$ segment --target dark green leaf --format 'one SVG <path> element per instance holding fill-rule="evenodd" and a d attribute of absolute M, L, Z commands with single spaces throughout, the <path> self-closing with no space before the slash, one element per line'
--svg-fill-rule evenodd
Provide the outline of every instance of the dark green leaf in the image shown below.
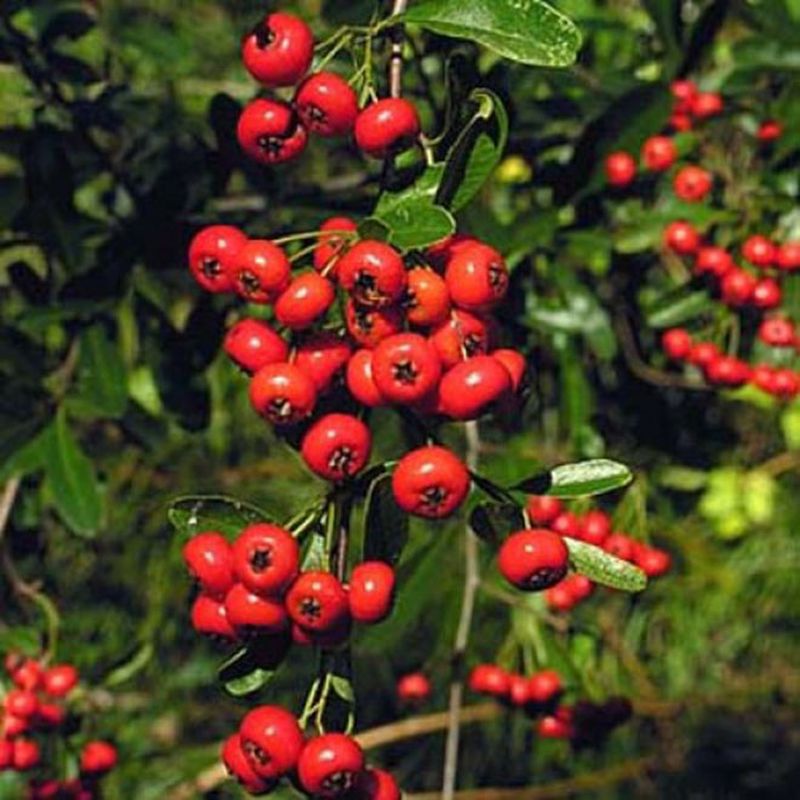
<path fill-rule="evenodd" d="M 48 23 L 41 35 L 40 39 L 44 47 L 50 47 L 58 38 L 78 39 L 94 27 L 95 22 L 92 17 L 82 11 L 76 10 L 66 10 L 55 15 Z"/>
<path fill-rule="evenodd" d="M 26 421 L 21 421 L 3 425 L 0 429 L 0 480 L 4 480 L 13 475 L 22 476 L 44 468 L 46 455 L 44 420 L 32 418 Z"/>
<path fill-rule="evenodd" d="M 27 627 L 10 627 L 0 631 L 0 653 L 18 652 L 28 656 L 34 656 L 39 655 L 41 648 L 41 636 L 40 632 L 33 628 Z"/>
<path fill-rule="evenodd" d="M 393 565 L 398 561 L 408 538 L 409 527 L 408 516 L 397 506 L 392 492 L 390 475 L 383 475 L 373 481 L 369 489 L 365 503 L 364 528 L 364 559 L 369 560 L 381 560 Z"/>
<path fill-rule="evenodd" d="M 666 328 L 681 324 L 713 309 L 714 305 L 712 298 L 706 290 L 687 292 L 683 286 L 680 291 L 672 292 L 652 304 L 645 312 L 648 325 L 654 328 Z"/>
<path fill-rule="evenodd" d="M 271 521 L 267 513 L 253 504 L 222 495 L 207 495 L 203 496 L 186 496 L 174 500 L 169 507 L 167 515 L 170 522 L 182 536 L 189 537 L 203 531 L 216 531 L 228 536 L 235 536 L 245 527 L 256 522 Z"/>
<path fill-rule="evenodd" d="M 265 669 L 259 665 L 251 647 L 247 646 L 238 651 L 220 667 L 218 674 L 219 679 L 228 693 L 235 697 L 247 696 L 261 689 L 270 681 L 274 674 L 274 670 Z"/>
<path fill-rule="evenodd" d="M 606 459 L 595 459 L 586 461 L 558 466 L 549 471 L 525 480 L 515 485 L 513 489 L 532 494 L 543 494 L 563 498 L 587 497 L 605 493 L 623 487 L 632 481 L 633 476 L 629 468 L 621 463 Z"/>
<path fill-rule="evenodd" d="M 381 220 L 374 217 L 368 217 L 360 222 L 358 226 L 358 234 L 361 239 L 371 239 L 379 241 L 389 241 L 392 232 L 386 223 Z"/>
<path fill-rule="evenodd" d="M 518 506 L 507 503 L 484 503 L 475 507 L 471 513 L 469 520 L 470 527 L 479 537 L 491 545 L 496 546 L 503 539 L 511 533 L 525 527 L 523 514 Z"/>
<path fill-rule="evenodd" d="M 633 564 L 611 555 L 600 548 L 568 537 L 563 538 L 569 550 L 570 565 L 572 569 L 586 576 L 596 583 L 616 589 L 629 592 L 640 592 L 647 586 L 647 578 L 644 572 Z"/>
<path fill-rule="evenodd" d="M 80 357 L 77 381 L 77 396 L 73 398 L 78 407 L 104 416 L 119 417 L 124 413 L 127 403 L 127 378 L 124 364 L 117 345 L 110 339 L 104 325 L 95 324 L 83 332 L 80 338 Z"/>

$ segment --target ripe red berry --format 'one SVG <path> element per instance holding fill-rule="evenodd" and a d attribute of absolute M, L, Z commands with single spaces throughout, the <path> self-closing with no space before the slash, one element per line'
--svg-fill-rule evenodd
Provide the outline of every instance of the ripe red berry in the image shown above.
<path fill-rule="evenodd" d="M 249 392 L 251 403 L 256 411 L 274 424 L 289 424 L 297 422 L 310 415 L 315 406 L 317 394 L 313 381 L 294 365 L 287 363 L 279 363 L 265 366 L 255 374 L 251 380 Z"/>
<path fill-rule="evenodd" d="M 675 102 L 674 107 L 676 112 L 684 113 L 690 110 L 693 102 L 699 92 L 696 85 L 692 80 L 682 79 L 684 80 L 676 80 L 671 83 L 670 89 Z"/>
<path fill-rule="evenodd" d="M 378 344 L 373 352 L 372 365 L 372 375 L 377 389 L 387 401 L 400 404 L 411 404 L 423 398 L 438 385 L 441 374 L 441 363 L 433 346 L 423 336 L 413 333 L 401 333 L 386 338 Z"/>
<path fill-rule="evenodd" d="M 227 620 L 239 635 L 247 636 L 251 634 L 277 633 L 286 629 L 288 623 L 286 612 L 283 605 L 280 601 L 258 595 L 249 590 L 244 584 L 236 583 L 226 595 L 224 604 Z"/>
<path fill-rule="evenodd" d="M 545 495 L 538 496 L 534 494 L 528 498 L 527 505 L 527 511 L 533 523 L 543 526 L 547 526 L 555 520 L 564 510 L 562 501 L 558 498 Z"/>
<path fill-rule="evenodd" d="M 357 117 L 354 129 L 356 144 L 367 156 L 382 159 L 395 154 L 410 147 L 419 135 L 421 128 L 419 116 L 415 107 L 411 102 L 398 98 L 387 98 L 375 102 L 365 108 Z"/>
<path fill-rule="evenodd" d="M 248 759 L 243 748 L 240 733 L 235 733 L 228 737 L 223 744 L 221 755 L 221 759 L 229 774 L 233 777 L 251 794 L 257 795 L 269 792 L 275 787 L 273 782 L 259 776 Z"/>
<path fill-rule="evenodd" d="M 536 729 L 538 734 L 541 738 L 554 739 L 569 739 L 573 733 L 573 728 L 569 715 L 561 713 L 567 709 L 559 708 L 554 715 L 548 715 L 541 718 L 537 723 Z"/>
<path fill-rule="evenodd" d="M 498 566 L 501 573 L 513 586 L 526 591 L 540 591 L 556 584 L 563 578 L 567 570 L 569 553 L 561 537 L 548 529 L 529 529 L 516 532 L 505 540 L 498 553 Z"/>
<path fill-rule="evenodd" d="M 709 363 L 705 369 L 705 374 L 708 381 L 713 384 L 734 387 L 740 386 L 747 382 L 750 374 L 748 366 L 742 361 L 736 358 L 728 356 L 720 356 Z"/>
<path fill-rule="evenodd" d="M 232 554 L 229 542 L 218 532 L 202 532 L 189 539 L 183 548 L 183 558 L 190 573 L 194 579 L 198 581 L 207 593 L 216 596 L 223 596 L 234 584 Z"/>
<path fill-rule="evenodd" d="M 353 619 L 358 622 L 368 624 L 375 624 L 386 618 L 391 612 L 394 597 L 395 575 L 394 570 L 388 564 L 378 561 L 369 561 L 356 565 L 351 574 L 349 596 L 350 612 Z"/>
<path fill-rule="evenodd" d="M 289 105 L 280 101 L 268 99 L 256 99 L 247 104 L 241 114 L 237 126 L 237 136 L 240 146 L 247 156 L 261 164 L 272 165 L 287 162 L 299 156 L 307 145 L 308 133 L 296 114 Z"/>
<path fill-rule="evenodd" d="M 299 87 L 295 96 L 294 102 L 297 112 L 305 127 L 311 132 L 324 137 L 344 136 L 349 134 L 353 128 L 358 112 L 358 97 L 348 82 L 335 73 L 322 71 L 307 77 Z"/>
<path fill-rule="evenodd" d="M 78 682 L 79 678 L 78 672 L 76 668 L 70 664 L 58 664 L 51 667 L 44 673 L 43 680 L 43 688 L 46 693 L 53 697 L 65 697 L 74 689 Z"/>
<path fill-rule="evenodd" d="M 496 359 L 491 356 L 479 355 L 468 359 L 454 366 L 442 377 L 439 389 L 440 407 L 442 412 L 454 419 L 463 420 L 475 419 L 487 412 L 496 401 L 511 391 L 511 379 L 507 369 Z"/>
<path fill-rule="evenodd" d="M 790 347 L 794 345 L 796 336 L 795 327 L 791 320 L 781 317 L 773 317 L 763 320 L 758 330 L 758 338 L 767 345 L 775 347 Z"/>
<path fill-rule="evenodd" d="M 446 266 L 445 281 L 452 302 L 460 308 L 470 311 L 480 311 L 489 309 L 502 299 L 508 290 L 509 282 L 508 270 L 501 254 L 490 246 L 480 243 L 475 243 L 460 249 L 451 257 Z"/>
<path fill-rule="evenodd" d="M 783 127 L 780 122 L 773 120 L 765 120 L 760 124 L 756 134 L 757 139 L 762 142 L 773 142 L 782 136 L 783 132 Z"/>
<path fill-rule="evenodd" d="M 427 259 L 435 266 L 443 269 L 452 257 L 463 248 L 479 242 L 479 240 L 474 237 L 463 234 L 452 234 L 442 240 L 427 247 L 426 252 Z"/>
<path fill-rule="evenodd" d="M 800 269 L 800 241 L 788 241 L 778 247 L 776 253 L 775 261 L 778 268 L 785 271 L 791 271 Z"/>
<path fill-rule="evenodd" d="M 346 373 L 346 383 L 349 391 L 358 402 L 368 407 L 377 407 L 386 403 L 386 399 L 382 394 L 375 383 L 373 372 L 373 350 L 362 349 L 355 352 L 348 361 Z"/>
<path fill-rule="evenodd" d="M 521 675 L 512 674 L 509 679 L 509 683 L 508 700 L 511 705 L 520 708 L 527 706 L 531 701 L 529 680 L 525 677 Z"/>
<path fill-rule="evenodd" d="M 704 367 L 720 355 L 719 348 L 714 344 L 710 342 L 700 342 L 692 347 L 688 358 L 689 362 L 701 368 L 706 368 Z"/>
<path fill-rule="evenodd" d="M 258 319 L 246 318 L 234 324 L 227 333 L 224 340 L 224 350 L 234 363 L 247 372 L 254 373 L 266 365 L 286 361 L 289 353 L 289 347 L 285 340 L 266 323 Z"/>
<path fill-rule="evenodd" d="M 310 795 L 321 798 L 334 798 L 339 797 L 350 791 L 364 768 L 364 756 L 361 747 L 352 737 L 339 733 L 329 733 L 310 739 L 302 750 L 298 762 L 297 771 L 300 784 Z"/>
<path fill-rule="evenodd" d="M 314 268 L 321 272 L 330 269 L 332 277 L 336 275 L 337 259 L 346 248 L 351 238 L 334 232 L 354 232 L 358 229 L 356 222 L 347 217 L 334 217 L 325 221 L 320 227 L 321 234 L 318 240 L 318 244 L 314 251 Z"/>
<path fill-rule="evenodd" d="M 304 743 L 303 736 L 295 716 L 282 707 L 265 705 L 253 709 L 244 717 L 240 726 L 241 745 L 247 759 L 257 775 L 268 780 L 275 780 L 295 770 Z"/>
<path fill-rule="evenodd" d="M 700 235 L 691 223 L 683 221 L 675 221 L 668 224 L 664 230 L 663 239 L 664 245 L 680 255 L 690 255 L 696 252 L 700 244 Z"/>
<path fill-rule="evenodd" d="M 217 225 L 204 228 L 194 236 L 190 246 L 188 255 L 190 270 L 194 278 L 205 290 L 216 293 L 234 291 L 235 287 L 233 273 L 235 259 L 248 240 L 246 235 L 236 227 L 222 225 Z"/>
<path fill-rule="evenodd" d="M 339 260 L 337 273 L 340 284 L 352 297 L 360 305 L 368 307 L 383 307 L 391 305 L 400 300 L 406 287 L 407 277 L 402 258 L 394 248 L 382 242 L 371 240 L 364 240 L 351 247 Z"/>
<path fill-rule="evenodd" d="M 789 369 L 780 369 L 775 372 L 773 381 L 772 390 L 773 395 L 782 399 L 790 400 L 800 394 L 800 374 L 796 373 Z"/>
<path fill-rule="evenodd" d="M 558 612 L 567 613 L 578 603 L 577 599 L 571 590 L 568 583 L 566 578 L 545 591 L 545 601 L 549 609 Z"/>
<path fill-rule="evenodd" d="M 87 743 L 83 748 L 81 752 L 80 763 L 80 773 L 94 775 L 104 774 L 112 770 L 116 766 L 118 759 L 117 749 L 107 741 L 95 740 Z"/>
<path fill-rule="evenodd" d="M 320 418 L 307 432 L 303 438 L 301 446 L 301 454 L 307 466 L 318 476 L 331 481 L 342 481 L 358 473 L 368 462 L 371 450 L 371 435 L 368 427 L 359 419 L 348 414 L 333 413 Z"/>
<path fill-rule="evenodd" d="M 242 56 L 245 67 L 252 76 L 267 87 L 274 88 L 295 85 L 304 77 L 310 67 L 313 56 L 314 44 L 313 35 L 308 25 L 296 16 L 286 13 L 278 12 L 270 14 L 252 30 L 242 43 Z"/>
<path fill-rule="evenodd" d="M 335 300 L 335 291 L 332 282 L 315 272 L 307 272 L 294 278 L 283 293 L 278 298 L 274 305 L 275 316 L 279 323 L 294 330 L 303 330 L 311 326 L 325 315 Z"/>
<path fill-rule="evenodd" d="M 646 140 L 642 148 L 642 159 L 647 169 L 659 172 L 669 169 L 675 161 L 677 157 L 677 148 L 672 138 L 665 136 L 653 136 Z"/>
<path fill-rule="evenodd" d="M 774 264 L 777 255 L 776 249 L 772 242 L 766 237 L 759 235 L 755 235 L 747 238 L 742 246 L 742 256 L 749 262 L 755 266 L 762 268 L 766 268 Z"/>
<path fill-rule="evenodd" d="M 494 664 L 481 664 L 473 668 L 468 679 L 468 686 L 473 692 L 490 695 L 499 699 L 505 698 L 508 694 L 510 686 L 510 676 L 505 670 Z"/>
<path fill-rule="evenodd" d="M 310 571 L 301 574 L 295 581 L 286 596 L 286 607 L 291 619 L 302 628 L 308 631 L 322 632 L 334 630 L 344 624 L 349 618 L 349 604 L 347 592 L 337 578 L 330 573 L 319 571 Z"/>
<path fill-rule="evenodd" d="M 537 672 L 532 675 L 529 680 L 529 689 L 531 700 L 538 704 L 545 705 L 551 703 L 563 692 L 564 688 L 559 673 L 551 669 L 545 669 Z"/>
<path fill-rule="evenodd" d="M 35 722 L 38 727 L 47 727 L 54 728 L 63 724 L 66 718 L 66 711 L 62 706 L 52 703 L 41 703 L 37 711 Z"/>
<path fill-rule="evenodd" d="M 668 124 L 671 129 L 677 132 L 685 132 L 691 130 L 693 126 L 691 115 L 680 113 L 673 113 L 668 120 Z"/>
<path fill-rule="evenodd" d="M 691 351 L 693 343 L 690 335 L 684 328 L 673 328 L 666 331 L 662 336 L 661 342 L 665 353 L 670 358 L 674 360 L 682 360 L 687 358 Z"/>
<path fill-rule="evenodd" d="M 363 347 L 372 349 L 384 339 L 403 330 L 403 315 L 398 307 L 378 308 L 367 308 L 356 303 L 350 297 L 345 306 L 345 320 L 348 331 L 352 338 Z"/>
<path fill-rule="evenodd" d="M 604 164 L 606 179 L 611 186 L 618 187 L 623 187 L 629 185 L 633 180 L 636 174 L 636 163 L 634 158 L 629 153 L 622 151 L 612 153 L 607 156 Z"/>
<path fill-rule="evenodd" d="M 12 741 L 7 739 L 0 739 L 0 772 L 13 768 L 13 751 L 14 749 Z"/>
<path fill-rule="evenodd" d="M 33 691 L 20 689 L 10 689 L 6 695 L 3 702 L 6 713 L 12 716 L 28 719 L 34 716 L 38 710 L 39 704 L 36 694 Z"/>
<path fill-rule="evenodd" d="M 448 318 L 451 306 L 450 296 L 444 279 L 437 273 L 430 269 L 423 267 L 415 267 L 407 272 L 407 285 L 404 297 L 403 303 L 408 321 L 412 324 L 426 327 L 440 324 Z"/>
<path fill-rule="evenodd" d="M 20 717 L 16 717 L 6 714 L 2 721 L 0 729 L 0 737 L 11 739 L 21 735 L 29 731 L 31 727 L 32 720 Z"/>
<path fill-rule="evenodd" d="M 393 474 L 392 485 L 395 500 L 400 507 L 408 513 L 427 518 L 441 518 L 449 516 L 459 507 L 469 493 L 470 477 L 465 465 L 448 449 L 438 446 L 426 446 L 410 452 L 401 458 Z"/>
<path fill-rule="evenodd" d="M 780 285 L 773 278 L 763 278 L 758 280 L 753 290 L 752 301 L 757 308 L 764 309 L 770 309 L 775 308 L 781 304 L 782 294 Z"/>
<path fill-rule="evenodd" d="M 750 382 L 759 389 L 764 392 L 770 394 L 774 394 L 775 384 L 775 377 L 776 371 L 774 367 L 766 364 L 759 364 L 752 368 L 750 376 Z"/>
<path fill-rule="evenodd" d="M 272 302 L 289 285 L 291 266 L 288 258 L 282 249 L 270 241 L 262 239 L 252 239 L 240 249 L 234 261 L 233 274 L 236 291 L 241 297 L 249 302 L 264 304 Z"/>
<path fill-rule="evenodd" d="M 359 800 L 400 800 L 401 796 L 400 790 L 393 776 L 389 773 L 383 770 L 375 768 L 367 768 L 357 778 L 355 797 Z"/>
<path fill-rule="evenodd" d="M 656 548 L 646 547 L 642 547 L 637 550 L 635 558 L 635 562 L 645 573 L 649 577 L 658 577 L 668 572 L 671 566 L 671 557 L 666 551 Z"/>
<path fill-rule="evenodd" d="M 502 348 L 491 351 L 491 356 L 502 364 L 508 372 L 511 380 L 511 388 L 512 392 L 516 393 L 522 385 L 527 369 L 527 362 L 525 356 L 518 351 L 508 348 Z"/>
<path fill-rule="evenodd" d="M 727 304 L 736 307 L 740 307 L 746 305 L 751 301 L 756 284 L 756 278 L 748 272 L 737 267 L 729 271 L 722 279 L 720 286 L 722 300 Z"/>
<path fill-rule="evenodd" d="M 578 538 L 580 534 L 580 523 L 577 515 L 569 511 L 563 511 L 551 523 L 550 528 L 559 535 L 574 538 Z"/>
<path fill-rule="evenodd" d="M 16 738 L 13 742 L 13 755 L 12 759 L 14 769 L 24 772 L 32 769 L 40 763 L 41 757 L 41 752 L 38 744 L 34 741 L 20 738 Z"/>
<path fill-rule="evenodd" d="M 245 528 L 234 542 L 232 550 L 234 571 L 239 581 L 252 592 L 269 596 L 277 597 L 282 595 L 298 574 L 300 557 L 299 546 L 289 531 L 276 525 L 267 523 L 256 523 Z"/>
<path fill-rule="evenodd" d="M 427 676 L 420 672 L 415 672 L 403 676 L 398 680 L 396 689 L 398 698 L 401 702 L 416 703 L 422 703 L 429 699 L 432 692 L 432 687 L 430 681 Z"/>
<path fill-rule="evenodd" d="M 587 511 L 580 519 L 580 528 L 579 535 L 580 539 L 590 544 L 601 547 L 611 532 L 611 519 L 606 513 L 598 509 Z"/>
<path fill-rule="evenodd" d="M 567 577 L 561 584 L 566 584 L 567 589 L 572 595 L 576 601 L 580 601 L 586 599 L 593 593 L 595 586 L 593 582 L 584 575 L 576 574 Z"/>
<path fill-rule="evenodd" d="M 488 353 L 490 343 L 490 331 L 487 322 L 483 319 L 468 312 L 460 310 L 453 310 L 449 319 L 435 328 L 431 335 L 431 341 L 439 355 L 442 365 L 446 369 L 454 366 L 466 358 Z"/>
<path fill-rule="evenodd" d="M 329 390 L 338 374 L 342 372 L 350 358 L 352 350 L 351 346 L 345 338 L 331 331 L 321 331 L 305 338 L 297 348 L 294 361 L 295 366 L 306 374 L 314 382 L 318 393 L 322 394 Z"/>
<path fill-rule="evenodd" d="M 720 278 L 734 268 L 734 263 L 730 254 L 723 248 L 712 246 L 706 246 L 700 248 L 697 253 L 695 264 L 695 272 L 698 274 L 710 274 Z"/>
<path fill-rule="evenodd" d="M 619 533 L 612 533 L 606 540 L 602 548 L 610 554 L 622 560 L 628 561 L 632 561 L 635 550 L 635 544 L 633 540 L 625 534 Z"/>
<path fill-rule="evenodd" d="M 676 196 L 687 202 L 698 202 L 704 200 L 711 190 L 713 185 L 713 179 L 710 173 L 704 169 L 690 164 L 680 169 L 675 176 L 673 186 Z"/>
<path fill-rule="evenodd" d="M 44 673 L 44 669 L 37 660 L 29 658 L 23 661 L 20 665 L 15 668 L 11 674 L 12 680 L 16 686 L 22 689 L 32 691 L 37 690 L 41 685 Z"/>
<path fill-rule="evenodd" d="M 699 92 L 693 99 L 691 103 L 691 112 L 695 117 L 703 119 L 720 114 L 723 110 L 724 105 L 722 97 L 719 94 L 711 92 Z"/>

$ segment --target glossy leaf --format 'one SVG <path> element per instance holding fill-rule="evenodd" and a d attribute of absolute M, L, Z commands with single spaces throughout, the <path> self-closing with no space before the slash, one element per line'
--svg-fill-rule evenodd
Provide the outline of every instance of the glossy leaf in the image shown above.
<path fill-rule="evenodd" d="M 275 669 L 263 666 L 262 652 L 259 645 L 251 644 L 239 650 L 220 667 L 218 676 L 227 693 L 235 697 L 242 697 L 252 694 L 265 686 L 273 677 Z"/>
<path fill-rule="evenodd" d="M 202 531 L 216 531 L 233 538 L 246 526 L 256 522 L 271 521 L 268 514 L 257 506 L 234 498 L 222 495 L 203 495 L 199 496 L 184 496 L 173 501 L 167 512 L 168 519 L 181 536 L 190 537 Z"/>
<path fill-rule="evenodd" d="M 713 309 L 714 305 L 712 298 L 706 290 L 687 292 L 684 286 L 679 292 L 673 292 L 659 299 L 646 310 L 646 321 L 649 326 L 655 328 L 667 328 L 681 324 Z"/>
<path fill-rule="evenodd" d="M 647 578 L 644 572 L 633 564 L 618 558 L 606 552 L 600 548 L 568 537 L 563 537 L 569 551 L 570 566 L 574 570 L 582 574 L 599 584 L 612 588 L 629 592 L 640 592 L 647 586 Z"/>
<path fill-rule="evenodd" d="M 390 476 L 384 474 L 373 481 L 369 489 L 365 504 L 364 527 L 364 559 L 385 561 L 390 564 L 396 564 L 408 539 L 409 527 L 408 516 L 397 506 L 393 495 Z"/>
<path fill-rule="evenodd" d="M 629 468 L 623 464 L 607 459 L 594 459 L 555 467 L 549 471 L 525 480 L 515 485 L 513 489 L 532 494 L 545 494 L 561 498 L 587 497 L 605 493 L 623 487 L 632 481 L 633 476 Z"/>
<path fill-rule="evenodd" d="M 497 545 L 509 534 L 524 527 L 524 518 L 521 510 L 518 506 L 507 503 L 484 503 L 475 507 L 470 514 L 469 523 L 473 531 L 482 539 L 492 545 Z"/>

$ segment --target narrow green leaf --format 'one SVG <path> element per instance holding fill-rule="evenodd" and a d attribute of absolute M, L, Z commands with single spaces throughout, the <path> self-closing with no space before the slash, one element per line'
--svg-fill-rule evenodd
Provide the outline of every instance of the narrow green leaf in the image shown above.
<path fill-rule="evenodd" d="M 714 305 L 712 298 L 706 290 L 687 292 L 686 287 L 682 287 L 679 292 L 671 292 L 654 303 L 645 311 L 647 324 L 654 328 L 666 328 L 681 324 L 698 316 L 712 309 Z"/>
<path fill-rule="evenodd" d="M 595 582 L 621 591 L 636 592 L 642 591 L 647 586 L 647 578 L 644 572 L 633 564 L 611 555 L 600 548 L 565 536 L 564 541 L 568 548 L 571 568 L 589 578 Z"/>
<path fill-rule="evenodd" d="M 364 560 L 380 560 L 393 565 L 398 561 L 408 539 L 409 527 L 408 516 L 396 505 L 391 486 L 391 477 L 385 474 L 372 481 L 365 502 L 364 527 Z"/>
<path fill-rule="evenodd" d="M 284 636 L 257 638 L 235 653 L 219 667 L 218 676 L 226 691 L 232 696 L 239 697 L 249 695 L 263 688 L 273 677 L 278 667 L 285 656 L 289 646 L 289 638 Z"/>
<path fill-rule="evenodd" d="M 632 481 L 633 476 L 629 468 L 623 464 L 607 459 L 595 459 L 586 461 L 558 466 L 549 471 L 522 481 L 514 486 L 513 489 L 533 494 L 545 494 L 562 498 L 586 497 L 601 494 L 623 487 Z"/>
<path fill-rule="evenodd" d="M 231 497 L 220 495 L 206 495 L 204 496 L 186 496 L 178 498 L 171 503 L 167 513 L 169 521 L 182 536 L 189 537 L 203 531 L 213 530 L 229 536 L 235 536 L 247 525 L 257 522 L 271 521 L 268 514 L 255 505 Z"/>

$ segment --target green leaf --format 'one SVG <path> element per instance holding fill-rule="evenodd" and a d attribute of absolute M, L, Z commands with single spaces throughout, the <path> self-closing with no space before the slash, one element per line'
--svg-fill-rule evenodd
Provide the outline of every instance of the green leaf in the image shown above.
<path fill-rule="evenodd" d="M 408 516 L 396 505 L 391 486 L 391 476 L 383 474 L 371 483 L 365 502 L 364 527 L 364 560 L 379 560 L 394 565 L 399 559 L 408 539 L 409 527 Z"/>
<path fill-rule="evenodd" d="M 646 321 L 649 326 L 655 328 L 667 328 L 684 323 L 712 309 L 714 305 L 712 298 L 705 289 L 687 293 L 685 286 L 660 298 L 645 310 Z"/>
<path fill-rule="evenodd" d="M 570 565 L 572 569 L 586 576 L 596 583 L 616 589 L 629 592 L 640 592 L 647 586 L 647 577 L 642 570 L 630 563 L 611 555 L 600 548 L 565 536 L 564 541 L 569 551 Z"/>
<path fill-rule="evenodd" d="M 28 656 L 35 656 L 39 654 L 41 649 L 41 634 L 36 629 L 29 627 L 10 627 L 0 631 L 0 653 L 18 652 Z"/>
<path fill-rule="evenodd" d="M 552 67 L 567 66 L 574 62 L 581 43 L 581 36 L 576 26 L 565 16 L 541 0 L 419 0 L 404 15 L 406 21 L 415 23 L 442 35 L 473 40 L 512 60 L 527 64 Z"/>
<path fill-rule="evenodd" d="M 257 638 L 239 650 L 221 665 L 218 671 L 218 676 L 226 691 L 231 695 L 237 697 L 247 696 L 262 689 L 272 678 L 287 653 L 290 641 L 287 636 Z"/>
<path fill-rule="evenodd" d="M 202 531 L 216 531 L 228 536 L 235 536 L 245 527 L 256 522 L 272 521 L 267 513 L 255 505 L 231 497 L 220 495 L 206 495 L 204 496 L 186 496 L 178 498 L 171 503 L 167 513 L 169 521 L 182 536 L 190 537 Z"/>
<path fill-rule="evenodd" d="M 3 425 L 0 431 L 0 482 L 5 480 L 14 475 L 23 476 L 44 468 L 46 456 L 46 439 L 49 434 L 49 429 L 43 426 L 43 420 L 38 418 L 32 418 L 28 420 Z"/>
<path fill-rule="evenodd" d="M 623 487 L 632 481 L 633 476 L 629 468 L 623 464 L 607 459 L 595 459 L 586 461 L 558 466 L 549 471 L 525 480 L 515 485 L 513 489 L 532 494 L 545 494 L 561 498 L 587 497 L 605 493 Z"/>
<path fill-rule="evenodd" d="M 496 546 L 503 539 L 511 533 L 525 527 L 524 520 L 521 509 L 517 506 L 509 503 L 491 503 L 487 502 L 476 506 L 470 514 L 469 523 L 473 531 L 482 539 L 491 545 Z"/>
<path fill-rule="evenodd" d="M 110 340 L 104 325 L 95 324 L 83 332 L 80 338 L 80 355 L 77 382 L 77 395 L 70 398 L 80 409 L 84 408 L 103 416 L 118 417 L 124 413 L 127 403 L 127 376 L 119 349 L 116 344 Z"/>
<path fill-rule="evenodd" d="M 54 421 L 48 429 L 45 446 L 46 450 L 45 466 L 48 483 L 53 495 L 56 507 L 64 522 L 77 534 L 88 537 L 94 536 L 100 524 L 102 513 L 102 502 L 92 462 L 81 450 L 68 424 L 63 407 L 58 411 Z"/>

